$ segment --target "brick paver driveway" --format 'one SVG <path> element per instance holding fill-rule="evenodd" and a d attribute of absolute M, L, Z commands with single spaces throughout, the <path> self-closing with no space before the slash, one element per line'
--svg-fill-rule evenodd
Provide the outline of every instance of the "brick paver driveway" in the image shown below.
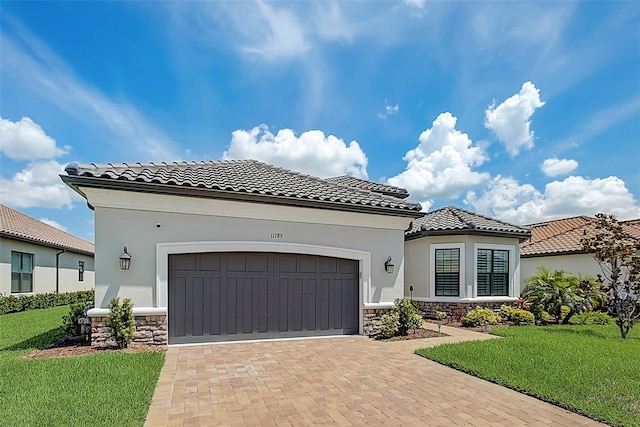
<path fill-rule="evenodd" d="M 146 422 L 146 426 L 177 425 L 181 426 L 236 425 L 355 425 L 370 424 L 374 425 L 547 426 L 578 426 L 601 425 L 594 421 L 524 395 L 451 369 L 413 354 L 414 349 L 440 343 L 491 338 L 487 335 L 447 328 L 450 337 L 388 343 L 375 341 L 362 336 L 177 347 L 170 347 Z"/>

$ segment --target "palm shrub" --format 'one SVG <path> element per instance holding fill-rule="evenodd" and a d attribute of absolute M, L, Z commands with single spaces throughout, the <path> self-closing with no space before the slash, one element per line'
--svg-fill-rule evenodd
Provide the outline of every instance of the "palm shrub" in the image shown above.
<path fill-rule="evenodd" d="M 537 319 L 542 318 L 542 312 L 545 311 L 552 315 L 558 323 L 566 324 L 574 314 L 593 310 L 593 301 L 602 298 L 602 293 L 594 278 L 577 276 L 562 270 L 547 269 L 546 267 L 539 267 L 536 274 L 526 280 L 526 285 L 522 293 L 522 297 L 527 299 L 531 305 L 530 311 L 532 311 Z M 566 307 L 563 313 L 563 306 Z"/>
<path fill-rule="evenodd" d="M 381 321 L 380 334 L 385 337 L 390 337 L 398 335 L 407 335 L 409 329 L 418 329 L 422 324 L 423 318 L 419 313 L 417 308 L 413 305 L 412 301 L 406 298 L 398 298 L 394 301 L 394 305 L 389 313 L 383 315 Z"/>
<path fill-rule="evenodd" d="M 114 298 L 110 300 L 109 305 L 110 312 L 107 316 L 107 325 L 110 337 L 114 339 L 119 348 L 123 349 L 127 347 L 129 343 L 133 338 L 135 331 L 135 319 L 132 308 L 133 306 L 130 299 L 124 298 L 121 306 L 119 298 Z"/>

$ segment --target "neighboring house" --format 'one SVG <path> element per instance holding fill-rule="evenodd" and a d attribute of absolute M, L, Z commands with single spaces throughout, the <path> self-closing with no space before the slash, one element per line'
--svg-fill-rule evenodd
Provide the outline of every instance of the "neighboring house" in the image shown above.
<path fill-rule="evenodd" d="M 96 308 L 89 312 L 96 332 L 91 336 L 95 345 L 102 345 L 106 339 L 104 325 L 109 300 L 115 296 L 132 300 L 139 330 L 135 338 L 138 342 L 156 345 L 285 337 L 371 333 L 383 310 L 388 310 L 395 299 L 405 296 L 404 232 L 412 222 L 423 215 L 420 204 L 404 201 L 406 190 L 384 185 L 365 188 L 366 181 L 344 178 L 325 180 L 251 160 L 226 161 L 90 165 L 68 164 L 61 179 L 87 200 L 95 215 L 96 263 Z M 129 258 L 129 270 L 121 269 L 119 258 Z"/>
<path fill-rule="evenodd" d="M 580 240 L 596 232 L 596 218 L 585 216 L 578 216 L 533 224 L 525 226 L 531 230 L 531 238 L 521 243 L 520 247 L 522 270 L 521 278 L 523 282 L 529 277 L 535 274 L 539 267 L 545 267 L 550 269 L 561 270 L 584 276 L 596 276 L 603 272 L 591 254 L 585 253 Z M 640 219 L 625 221 L 620 221 L 625 231 L 640 240 Z"/>
<path fill-rule="evenodd" d="M 458 208 L 451 206 L 429 212 L 424 216 L 415 220 L 411 228 L 406 232 L 405 255 L 405 294 L 410 297 L 426 311 L 435 306 L 447 311 L 462 306 L 466 309 L 479 305 L 496 308 L 503 304 L 515 301 L 520 294 L 520 242 L 529 237 L 531 232 L 527 229 Z"/>
<path fill-rule="evenodd" d="M 68 292 L 92 289 L 94 285 L 94 245 L 90 243 L 3 205 L 0 205 L 0 295 L 15 295 L 54 292 Z"/>

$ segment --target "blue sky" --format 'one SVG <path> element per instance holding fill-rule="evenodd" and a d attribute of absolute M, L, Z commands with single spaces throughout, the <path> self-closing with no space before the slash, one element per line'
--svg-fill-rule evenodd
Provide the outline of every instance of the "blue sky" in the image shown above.
<path fill-rule="evenodd" d="M 93 213 L 58 178 L 67 162 L 100 163 L 251 158 L 321 176 L 348 174 L 405 187 L 428 211 L 452 204 L 522 225 L 562 217 L 608 211 L 623 219 L 640 218 L 640 2 L 425 2 L 418 0 L 399 2 L 1 2 L 0 77 L 1 154 L 0 189 L 1 202 L 93 241 Z"/>

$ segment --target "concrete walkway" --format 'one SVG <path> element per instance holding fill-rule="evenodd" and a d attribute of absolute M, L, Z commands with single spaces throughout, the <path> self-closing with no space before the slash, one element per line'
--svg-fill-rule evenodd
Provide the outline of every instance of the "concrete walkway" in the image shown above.
<path fill-rule="evenodd" d="M 229 425 L 268 426 L 340 425 L 491 426 L 594 426 L 602 424 L 508 389 L 443 366 L 413 354 L 414 349 L 446 343 L 497 338 L 489 335 L 452 328 L 442 327 L 449 337 L 393 342 L 380 342 L 361 336 L 178 347 L 169 348 L 145 426 L 196 426 Z"/>

